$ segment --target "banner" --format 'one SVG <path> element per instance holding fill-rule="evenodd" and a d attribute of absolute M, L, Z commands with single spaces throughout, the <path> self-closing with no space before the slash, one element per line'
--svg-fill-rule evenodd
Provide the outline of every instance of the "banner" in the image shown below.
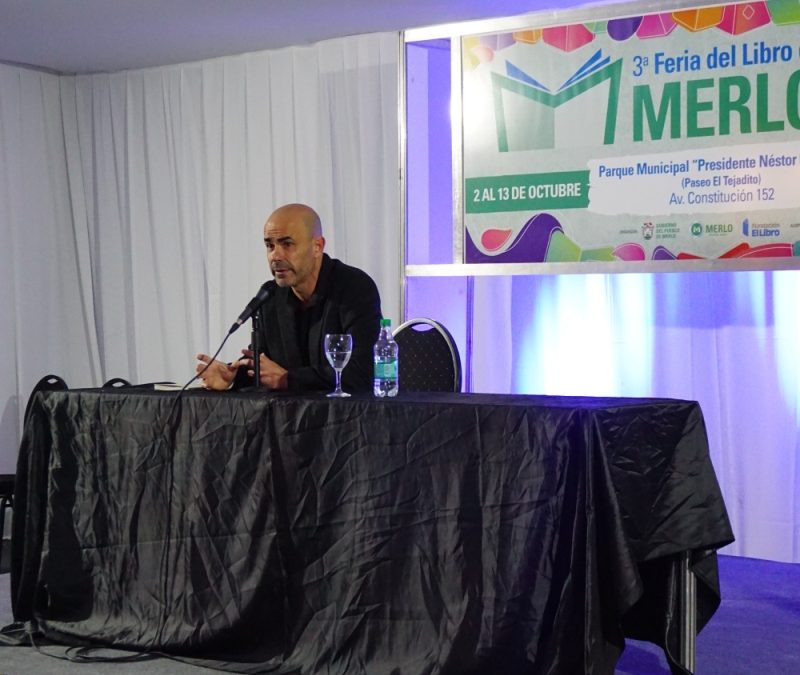
<path fill-rule="evenodd" d="M 676 261 L 694 259 L 773 258 L 800 257 L 800 4 L 795 0 L 773 0 L 642 15 L 604 21 L 471 36 L 462 39 L 464 263 L 607 262 Z"/>

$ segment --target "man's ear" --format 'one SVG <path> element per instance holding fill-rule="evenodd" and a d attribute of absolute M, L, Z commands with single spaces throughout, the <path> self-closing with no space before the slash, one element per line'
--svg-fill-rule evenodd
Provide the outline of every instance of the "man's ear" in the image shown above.
<path fill-rule="evenodd" d="M 318 237 L 314 237 L 314 251 L 316 255 L 321 256 L 324 251 L 325 241 L 324 235 Z"/>

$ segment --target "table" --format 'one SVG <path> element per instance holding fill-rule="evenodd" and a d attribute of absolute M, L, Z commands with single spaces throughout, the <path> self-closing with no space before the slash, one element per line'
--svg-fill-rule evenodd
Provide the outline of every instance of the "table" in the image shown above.
<path fill-rule="evenodd" d="M 702 413 L 697 402 L 676 400 L 449 394 L 402 394 L 394 401 L 361 396 L 333 401 L 320 395 L 190 392 L 183 395 L 130 388 L 36 393 L 25 429 L 18 467 L 12 555 L 12 603 L 16 620 L 32 620 L 48 638 L 178 654 L 236 672 L 411 674 L 612 673 L 627 636 L 657 641 L 674 660 L 680 644 L 674 559 L 684 551 L 697 577 L 697 626 L 702 627 L 720 603 L 714 550 L 734 540 L 709 455 Z"/>

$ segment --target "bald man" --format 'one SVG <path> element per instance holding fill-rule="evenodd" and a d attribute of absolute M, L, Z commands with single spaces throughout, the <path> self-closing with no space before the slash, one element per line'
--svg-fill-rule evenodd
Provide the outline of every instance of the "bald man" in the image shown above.
<path fill-rule="evenodd" d="M 302 391 L 331 390 L 334 385 L 334 373 L 323 352 L 323 337 L 329 333 L 350 333 L 354 339 L 352 356 L 342 375 L 342 386 L 347 392 L 371 391 L 373 375 L 372 347 L 378 335 L 381 316 L 380 299 L 376 284 L 366 273 L 330 257 L 324 253 L 325 242 L 319 217 L 313 209 L 303 204 L 289 204 L 276 209 L 267 219 L 263 233 L 268 265 L 273 276 L 272 292 L 260 309 L 258 327 L 261 353 L 259 362 L 261 384 L 270 389 Z M 214 360 L 201 377 L 206 388 L 221 390 L 253 384 L 253 352 L 245 348 L 242 358 L 230 364 Z M 198 354 L 198 374 L 211 360 L 207 354 Z"/>

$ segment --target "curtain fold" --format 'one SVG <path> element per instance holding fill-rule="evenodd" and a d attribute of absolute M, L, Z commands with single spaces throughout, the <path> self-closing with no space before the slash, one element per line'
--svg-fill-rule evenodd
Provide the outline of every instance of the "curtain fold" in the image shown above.
<path fill-rule="evenodd" d="M 68 177 L 62 116 L 60 80 L 57 76 L 0 64 L 0 243 L 0 368 L 4 376 L 0 379 L 0 473 L 14 473 L 21 429 L 21 419 L 28 393 L 41 376 L 51 372 L 93 382 L 99 375 L 98 347 L 94 331 L 94 306 L 85 291 L 91 279 L 82 265 L 89 255 L 85 234 L 74 227 L 71 215 L 71 184 Z"/>
<path fill-rule="evenodd" d="M 384 314 L 400 322 L 401 228 L 399 221 L 397 99 L 398 35 L 382 34 L 152 69 L 67 78 L 0 64 L 0 368 L 0 473 L 14 472 L 23 408 L 34 382 L 49 371 L 60 375 L 73 387 L 96 386 L 116 375 L 138 382 L 166 379 L 184 381 L 192 375 L 195 352 L 214 350 L 232 321 L 267 276 L 260 228 L 274 206 L 291 201 L 308 201 L 321 213 L 330 253 L 369 271 L 381 289 Z M 466 317 L 473 316 L 470 359 L 475 391 L 679 397 L 697 399 L 703 407 L 714 461 L 737 538 L 729 553 L 800 562 L 800 305 L 800 278 L 797 271 L 775 272 L 489 278 L 475 277 L 473 292 L 460 279 L 409 279 L 409 314 L 437 316 L 459 335 L 467 334 Z M 222 356 L 232 358 L 247 341 L 244 329 L 232 339 Z"/>
<path fill-rule="evenodd" d="M 528 276 L 476 279 L 470 365 L 475 391 L 509 391 L 528 394 L 659 397 L 699 400 L 704 414 L 712 459 L 726 502 L 736 540 L 724 553 L 800 563 L 800 359 L 796 345 L 800 344 L 800 271 L 784 271 Z"/>
<path fill-rule="evenodd" d="M 75 118 L 65 116 L 65 137 L 82 159 L 83 199 L 88 203 L 86 228 L 92 241 L 94 278 L 102 281 L 92 291 L 100 310 L 97 322 L 104 374 L 125 376 L 135 381 L 162 379 L 186 380 L 193 373 L 193 353 L 215 349 L 237 313 L 268 276 L 262 241 L 262 226 L 271 209 L 290 201 L 308 202 L 320 212 L 330 253 L 370 272 L 380 286 L 387 315 L 399 315 L 399 261 L 388 265 L 373 252 L 399 247 L 398 194 L 384 186 L 396 183 L 397 125 L 375 114 L 385 107 L 397 109 L 397 34 L 381 34 L 337 40 L 313 46 L 237 56 L 189 64 L 72 79 L 76 102 Z M 236 336 L 224 357 L 233 358 L 247 341 Z"/>
<path fill-rule="evenodd" d="M 34 383 L 47 372 L 59 373 L 72 387 L 96 386 L 117 375 L 135 382 L 190 379 L 194 372 L 194 353 L 214 351 L 243 307 L 268 276 L 261 229 L 269 213 L 280 204 L 297 201 L 310 204 L 320 212 L 329 253 L 370 272 L 381 290 L 384 316 L 400 319 L 401 233 L 399 210 L 397 121 L 399 34 L 387 33 L 351 37 L 313 45 L 119 73 L 61 77 L 10 66 L 0 66 L 0 221 L 2 226 L 0 350 L 6 375 L 0 382 L 0 472 L 13 472 L 20 433 L 21 410 Z M 233 359 L 249 340 L 244 329 L 230 340 L 221 356 Z"/>

